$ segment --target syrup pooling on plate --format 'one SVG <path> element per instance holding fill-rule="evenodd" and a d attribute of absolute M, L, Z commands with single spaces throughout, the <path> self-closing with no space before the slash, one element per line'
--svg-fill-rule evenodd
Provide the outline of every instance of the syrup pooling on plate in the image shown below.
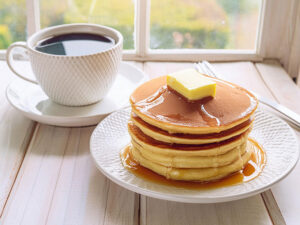
<path fill-rule="evenodd" d="M 160 184 L 165 185 L 182 188 L 193 189 L 210 189 L 224 187 L 238 184 L 243 182 L 247 182 L 257 177 L 262 171 L 264 167 L 266 162 L 266 158 L 265 153 L 260 145 L 253 139 L 249 138 L 248 141 L 248 147 L 253 149 L 253 153 L 251 158 L 245 166 L 244 169 L 222 179 L 215 181 L 206 183 L 201 182 L 183 181 L 170 180 L 138 164 L 132 157 L 130 153 L 130 145 L 126 146 L 121 152 L 120 155 L 123 166 L 135 175 L 145 180 Z"/>
<path fill-rule="evenodd" d="M 215 97 L 202 102 L 195 103 L 186 101 L 180 96 L 166 86 L 166 77 L 162 76 L 145 83 L 135 90 L 130 99 L 132 104 L 133 109 L 150 118 L 163 122 L 181 126 L 196 127 L 215 127 L 228 125 L 244 118 L 253 113 L 257 105 L 256 98 L 244 89 L 229 83 L 217 79 L 211 78 L 215 80 L 217 84 L 217 89 Z"/>

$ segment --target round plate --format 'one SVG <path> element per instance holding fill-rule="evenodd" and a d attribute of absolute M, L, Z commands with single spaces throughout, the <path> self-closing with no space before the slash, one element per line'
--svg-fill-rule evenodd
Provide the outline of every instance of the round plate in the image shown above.
<path fill-rule="evenodd" d="M 224 202 L 248 197 L 259 193 L 266 190 L 289 174 L 295 166 L 298 160 L 299 154 L 299 150 L 296 136 L 294 132 L 284 121 L 265 112 L 261 109 L 257 110 L 255 114 L 256 118 L 254 122 L 254 126 L 250 136 L 254 138 L 264 149 L 266 153 L 267 162 L 265 167 L 261 174 L 256 178 L 248 182 L 226 187 L 206 190 L 192 190 L 181 188 L 166 186 L 148 181 L 134 175 L 122 166 L 119 154 L 120 150 L 126 146 L 130 141 L 130 137 L 127 130 L 127 122 L 130 116 L 130 107 L 116 112 L 107 117 L 98 125 L 91 136 L 90 145 L 92 156 L 99 170 L 110 179 L 121 186 L 135 192 L 151 197 L 167 200 L 189 203 L 209 203 Z"/>
<path fill-rule="evenodd" d="M 147 76 L 138 68 L 129 64 L 121 62 L 119 72 L 113 85 L 107 95 L 99 102 L 91 105 L 78 107 L 73 107 L 65 106 L 52 102 L 39 86 L 22 80 L 18 80 L 11 83 L 6 90 L 6 95 L 9 102 L 14 107 L 26 116 L 31 119 L 42 123 L 59 126 L 67 126 L 69 127 L 93 125 L 99 123 L 104 116 L 129 104 L 129 97 L 131 93 L 138 85 L 147 80 Z"/>

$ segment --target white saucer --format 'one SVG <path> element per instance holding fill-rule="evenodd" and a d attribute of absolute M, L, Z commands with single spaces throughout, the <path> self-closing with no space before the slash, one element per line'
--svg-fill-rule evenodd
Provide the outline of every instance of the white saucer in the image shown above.
<path fill-rule="evenodd" d="M 267 163 L 261 174 L 256 178 L 251 181 L 231 186 L 213 189 L 201 190 L 192 190 L 168 186 L 149 181 L 136 176 L 123 167 L 119 156 L 120 150 L 130 143 L 130 138 L 127 128 L 127 123 L 130 116 L 130 107 L 116 112 L 105 118 L 96 128 L 91 136 L 90 145 L 90 151 L 98 169 L 106 176 L 114 182 L 127 189 L 147 196 L 161 199 L 189 203 L 213 203 L 230 201 L 248 197 L 262 192 L 281 180 L 289 174 L 295 166 L 299 157 L 299 148 L 296 136 L 293 130 L 282 120 L 260 109 L 256 111 L 253 129 L 250 134 L 264 149 L 266 153 Z"/>
<path fill-rule="evenodd" d="M 131 93 L 138 85 L 147 80 L 147 76 L 138 68 L 129 64 L 122 62 L 120 66 L 119 73 L 112 87 L 106 97 L 99 102 L 91 105 L 79 107 L 71 107 L 65 106 L 52 102 L 39 86 L 25 81 L 19 80 L 13 82 L 6 88 L 6 96 L 11 105 L 27 117 L 38 122 L 51 125 L 72 127 L 93 125 L 99 123 L 106 115 L 123 107 L 129 104 L 129 97 Z"/>

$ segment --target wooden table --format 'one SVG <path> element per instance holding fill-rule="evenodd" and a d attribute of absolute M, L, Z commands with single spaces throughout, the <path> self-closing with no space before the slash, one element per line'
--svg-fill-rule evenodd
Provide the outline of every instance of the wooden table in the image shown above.
<path fill-rule="evenodd" d="M 58 225 L 63 224 L 74 225 L 85 224 L 89 225 L 96 224 L 158 224 L 169 225 L 206 224 L 300 224 L 300 163 L 289 176 L 270 190 L 258 195 L 245 199 L 232 202 L 217 204 L 185 204 L 159 200 L 147 197 L 125 190 L 107 179 L 96 168 L 89 153 L 89 139 L 94 127 L 70 128 L 64 128 L 45 125 L 34 122 L 24 117 L 10 106 L 5 97 L 5 88 L 12 80 L 17 79 L 9 71 L 4 61 L 0 61 L 0 97 L 1 101 L 0 110 L 0 206 L 1 224 L 26 224 L 30 225 L 53 224 Z M 215 63 L 214 66 L 222 78 L 236 83 L 271 99 L 275 99 L 300 114 L 300 91 L 279 64 L 275 61 L 263 63 L 240 62 L 230 63 Z M 145 62 L 147 63 L 133 63 L 144 70 L 151 78 L 191 66 L 191 63 L 167 63 Z M 299 139 L 300 132 L 296 131 Z"/>

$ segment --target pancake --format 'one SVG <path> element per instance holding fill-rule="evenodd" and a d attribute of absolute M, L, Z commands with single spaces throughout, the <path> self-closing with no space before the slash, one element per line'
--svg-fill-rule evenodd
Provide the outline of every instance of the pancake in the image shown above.
<path fill-rule="evenodd" d="M 209 97 L 196 101 L 191 102 L 180 95 L 173 90 L 168 88 L 166 84 L 166 76 L 162 76 L 147 82 L 138 87 L 133 93 L 130 98 L 132 109 L 131 117 L 128 123 L 128 130 L 131 137 L 131 144 L 130 153 L 137 163 L 169 179 L 178 180 L 207 182 L 222 178 L 242 169 L 251 157 L 252 149 L 247 145 L 248 141 L 248 136 L 252 128 L 254 119 L 253 114 L 257 107 L 258 103 L 257 99 L 248 91 L 238 86 L 215 78 L 210 78 L 216 82 L 216 94 L 214 98 Z"/>
<path fill-rule="evenodd" d="M 172 144 L 161 142 L 154 139 L 150 137 L 145 134 L 136 126 L 130 121 L 128 123 L 128 130 L 131 137 L 133 141 L 140 145 L 144 149 L 155 154 L 160 154 L 167 155 L 171 157 L 180 156 L 189 156 L 193 157 L 200 156 L 216 156 L 224 154 L 233 149 L 241 145 L 247 141 L 248 134 L 251 130 L 248 130 L 242 134 L 228 140 L 223 141 L 218 143 L 214 143 L 198 145 L 192 145 Z"/>
<path fill-rule="evenodd" d="M 252 152 L 252 148 L 247 148 L 246 152 L 242 155 L 236 160 L 230 164 L 224 166 L 212 168 L 187 168 L 187 169 L 171 167 L 167 167 L 153 162 L 146 159 L 142 156 L 138 150 L 134 150 L 133 151 L 134 147 L 132 147 L 130 152 L 134 159 L 143 166 L 169 179 L 175 180 L 196 181 L 206 181 L 204 182 L 220 179 L 240 170 L 243 169 L 244 165 L 248 162 L 251 156 Z"/>
<path fill-rule="evenodd" d="M 210 78 L 216 82 L 216 94 L 214 98 L 206 98 L 197 102 L 189 102 L 184 99 L 173 91 L 168 88 L 166 84 L 166 76 L 162 76 L 151 80 L 138 87 L 133 93 L 130 98 L 130 102 L 132 106 L 132 111 L 140 118 L 147 123 L 151 125 L 171 133 L 198 134 L 203 134 L 218 133 L 234 127 L 250 119 L 257 107 L 258 103 L 257 99 L 248 91 L 238 86 L 225 81 L 220 80 L 216 78 Z"/>
<path fill-rule="evenodd" d="M 184 155 L 173 156 L 162 154 L 154 154 L 146 149 L 145 149 L 140 145 L 133 141 L 132 142 L 132 147 L 133 145 L 132 151 L 139 151 L 142 157 L 149 161 L 156 163 L 160 165 L 168 167 L 183 168 L 201 168 L 218 167 L 227 165 L 235 161 L 242 155 L 246 152 L 246 143 L 241 144 L 240 146 L 236 147 L 224 154 L 219 155 L 215 156 L 182 156 Z"/>
<path fill-rule="evenodd" d="M 229 139 L 235 136 L 239 135 L 243 133 L 251 127 L 254 120 L 250 119 L 230 129 L 223 131 L 219 133 L 201 134 L 181 134 L 177 133 L 171 134 L 166 131 L 151 125 L 140 119 L 134 112 L 131 116 L 131 119 L 134 125 L 135 125 L 145 134 L 154 139 L 159 141 L 168 143 L 187 144 L 202 144 L 218 142 Z"/>

